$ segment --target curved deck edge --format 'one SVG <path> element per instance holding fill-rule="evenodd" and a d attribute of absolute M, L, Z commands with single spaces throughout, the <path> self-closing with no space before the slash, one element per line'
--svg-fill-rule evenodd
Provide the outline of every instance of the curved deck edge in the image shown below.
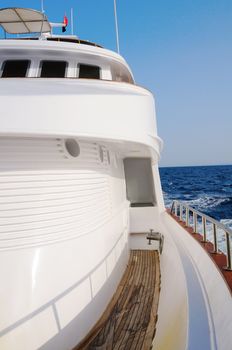
<path fill-rule="evenodd" d="M 232 271 L 229 271 L 223 268 L 227 265 L 226 256 L 223 252 L 221 252 L 213 253 L 214 248 L 213 244 L 209 241 L 205 242 L 202 241 L 202 237 L 199 233 L 195 233 L 193 229 L 190 227 L 186 226 L 185 222 L 181 221 L 175 214 L 172 214 L 170 210 L 167 210 L 167 212 L 175 221 L 179 223 L 182 228 L 184 228 L 186 232 L 200 244 L 203 249 L 207 252 L 209 256 L 215 264 L 222 276 L 230 291 L 230 292 L 232 296 Z"/>

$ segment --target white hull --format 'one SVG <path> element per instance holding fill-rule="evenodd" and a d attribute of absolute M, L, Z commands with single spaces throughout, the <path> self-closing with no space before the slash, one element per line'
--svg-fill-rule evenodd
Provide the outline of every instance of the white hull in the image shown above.
<path fill-rule="evenodd" d="M 1 292 L 3 303 L 0 322 L 1 346 L 5 350 L 15 348 L 32 350 L 44 346 L 45 349 L 70 349 L 80 341 L 97 321 L 111 298 L 124 271 L 128 260 L 129 204 L 126 198 L 126 188 L 123 161 L 124 157 L 153 157 L 154 162 L 158 158 L 161 141 L 156 135 L 156 126 L 154 116 L 154 103 L 152 95 L 144 89 L 127 84 L 98 81 L 80 81 L 57 79 L 51 81 L 31 79 L 11 79 L 0 82 L 4 87 L 1 92 L 0 187 L 1 234 L 0 239 L 0 274 L 7 277 Z M 80 153 L 77 157 L 73 157 L 66 148 L 66 141 L 71 138 L 79 143 Z"/>
<path fill-rule="evenodd" d="M 79 343 L 100 317 L 115 291 L 117 285 L 126 267 L 129 249 L 145 249 L 158 247 L 153 245 L 149 248 L 144 236 L 129 238 L 129 232 L 146 232 L 151 228 L 163 233 L 165 237 L 164 251 L 161 257 L 161 292 L 156 336 L 154 340 L 154 349 L 160 350 L 172 348 L 180 350 L 196 346 L 200 344 L 196 337 L 202 333 L 202 343 L 206 349 L 227 349 L 231 339 L 228 329 L 231 324 L 231 314 L 226 311 L 232 307 L 230 293 L 213 264 L 199 246 L 188 237 L 183 239 L 179 225 L 165 213 L 162 198 L 157 165 L 152 165 L 152 180 L 155 190 L 156 205 L 152 207 L 130 208 L 126 195 L 126 183 L 123 160 L 135 154 L 144 157 L 154 154 L 153 163 L 158 156 L 155 149 L 130 141 L 130 134 L 127 141 L 75 137 L 79 145 L 80 153 L 76 158 L 70 155 L 65 145 L 65 136 L 47 138 L 41 135 L 26 137 L 19 132 L 17 136 L 2 137 L 0 141 L 1 150 L 0 157 L 0 214 L 1 218 L 0 261 L 0 276 L 5 276 L 1 291 L 1 346 L 4 350 L 19 349 L 70 349 Z M 199 315 L 199 324 L 194 324 L 195 315 Z M 226 328 L 222 326 L 226 315 Z M 221 306 L 221 295 L 225 303 Z M 193 271 L 196 276 L 192 282 Z M 157 150 L 160 143 L 157 138 Z M 191 292 L 194 287 L 197 293 Z M 144 190 L 148 185 L 144 182 Z M 151 139 L 148 134 L 147 141 Z"/>
<path fill-rule="evenodd" d="M 127 264 L 129 249 L 157 249 L 157 245 L 148 246 L 145 233 L 151 228 L 164 234 L 164 249 L 161 258 L 161 289 L 156 336 L 153 347 L 157 350 L 180 350 L 213 349 L 228 350 L 231 343 L 232 309 L 230 293 L 217 269 L 206 254 L 191 237 L 184 236 L 183 230 L 165 211 L 157 164 L 163 144 L 157 134 L 154 100 L 150 92 L 137 86 L 121 82 L 104 81 L 113 77 L 112 70 L 116 67 L 121 75 L 121 65 L 127 66 L 120 57 L 105 50 L 60 43 L 49 43 L 42 40 L 32 44 L 28 41 L 2 43 L 2 59 L 28 56 L 32 62 L 28 78 L 0 79 L 0 272 L 3 282 L 0 289 L 1 310 L 0 325 L 0 348 L 6 350 L 31 350 L 35 349 L 58 350 L 70 349 L 79 343 L 100 317 L 114 293 Z M 67 56 L 68 66 L 67 76 L 60 79 L 43 79 L 39 77 L 40 59 L 52 59 L 56 56 L 61 60 Z M 88 64 L 96 64 L 99 58 L 102 80 L 77 79 L 78 54 L 86 59 Z M 129 238 L 131 232 L 140 234 Z"/>

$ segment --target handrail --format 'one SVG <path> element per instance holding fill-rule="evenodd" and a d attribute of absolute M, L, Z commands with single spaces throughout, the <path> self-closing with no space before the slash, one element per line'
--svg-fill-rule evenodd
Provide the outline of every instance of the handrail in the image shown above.
<path fill-rule="evenodd" d="M 174 200 L 171 207 L 171 213 L 178 217 L 180 221 L 184 221 L 187 227 L 191 227 L 190 222 L 190 213 L 192 213 L 193 221 L 193 233 L 197 233 L 202 234 L 203 237 L 202 242 L 206 242 L 210 240 L 207 239 L 207 222 L 211 223 L 213 228 L 213 241 L 214 249 L 212 253 L 219 253 L 218 246 L 218 229 L 223 230 L 225 238 L 226 246 L 226 253 L 227 265 L 224 269 L 232 271 L 232 255 L 231 248 L 232 230 L 216 220 L 207 215 L 200 212 L 186 204 L 180 201 Z M 199 222 L 198 219 L 200 216 L 202 223 L 202 233 L 198 231 L 198 226 Z M 184 211 L 185 213 L 185 219 L 184 216 Z"/>

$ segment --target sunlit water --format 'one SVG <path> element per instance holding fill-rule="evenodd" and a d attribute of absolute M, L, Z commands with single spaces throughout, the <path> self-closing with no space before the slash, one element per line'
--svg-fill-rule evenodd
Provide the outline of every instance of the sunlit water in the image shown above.
<path fill-rule="evenodd" d="M 173 200 L 178 200 L 184 202 L 199 211 L 208 215 L 224 224 L 228 228 L 232 229 L 232 165 L 227 165 L 223 166 L 210 166 L 188 167 L 178 167 L 160 168 L 160 173 L 165 203 L 166 207 L 170 208 Z M 219 247 L 225 252 L 225 241 L 224 232 L 219 230 L 218 235 Z M 212 225 L 208 224 L 207 225 L 208 240 L 212 240 Z M 202 231 L 201 222 L 199 222 L 198 228 L 201 233 Z"/>

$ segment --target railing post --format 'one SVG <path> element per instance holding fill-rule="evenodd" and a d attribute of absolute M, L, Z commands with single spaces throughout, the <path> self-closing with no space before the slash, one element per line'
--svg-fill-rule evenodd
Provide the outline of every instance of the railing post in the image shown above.
<path fill-rule="evenodd" d="M 186 207 L 186 226 L 189 226 L 189 208 Z"/>
<path fill-rule="evenodd" d="M 194 229 L 194 233 L 197 233 L 197 215 L 194 211 L 193 214 L 193 221 Z"/>
<path fill-rule="evenodd" d="M 173 213 L 174 209 L 175 201 L 172 202 L 171 211 L 171 215 Z"/>
<path fill-rule="evenodd" d="M 206 236 L 206 221 L 205 217 L 202 216 L 202 222 L 203 234 L 203 238 L 202 242 L 206 242 L 207 241 Z"/>
<path fill-rule="evenodd" d="M 210 253 L 218 253 L 218 249 L 217 238 L 217 227 L 215 223 L 211 223 L 213 224 L 213 238 L 214 250 Z"/>
<path fill-rule="evenodd" d="M 226 245 L 227 255 L 226 253 L 227 261 L 227 266 L 223 268 L 226 270 L 230 270 L 230 271 L 232 270 L 231 261 L 231 253 L 230 240 L 230 236 L 228 232 L 226 230 L 225 233 L 226 241 Z"/>
<path fill-rule="evenodd" d="M 180 213 L 179 217 L 180 221 L 182 221 L 183 213 L 183 206 L 180 202 Z"/>
<path fill-rule="evenodd" d="M 175 216 L 177 216 L 177 201 L 175 201 Z"/>

